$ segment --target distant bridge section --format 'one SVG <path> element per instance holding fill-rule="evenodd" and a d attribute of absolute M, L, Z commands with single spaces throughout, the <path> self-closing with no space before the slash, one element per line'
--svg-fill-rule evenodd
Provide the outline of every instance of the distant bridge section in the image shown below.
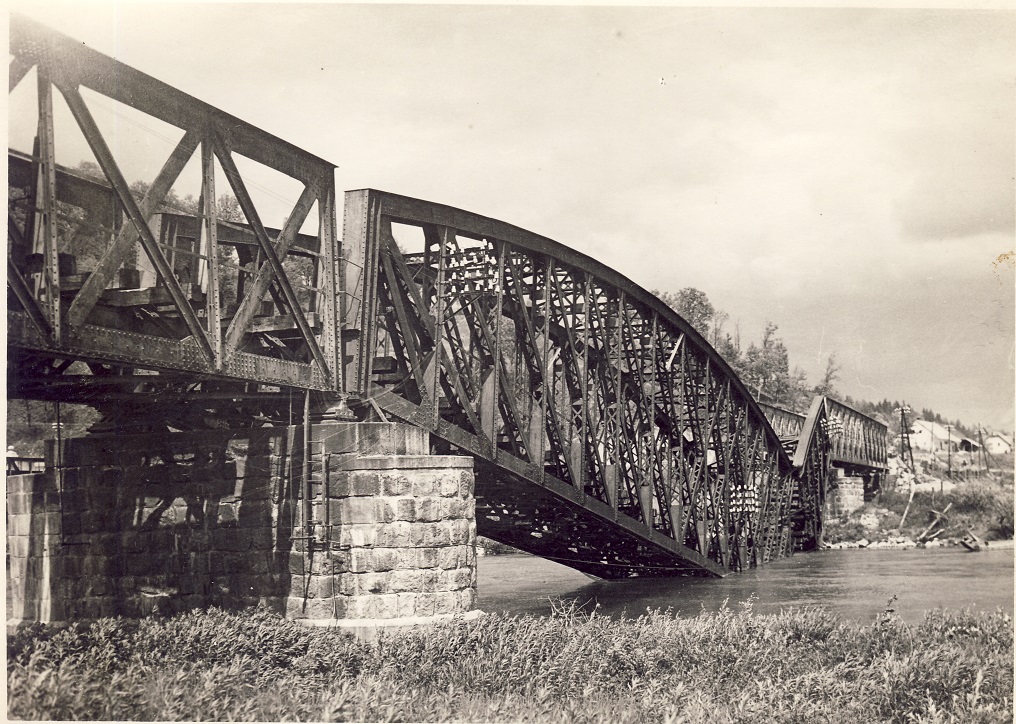
<path fill-rule="evenodd" d="M 768 420 L 781 439 L 793 443 L 791 455 L 797 450 L 797 444 L 807 428 L 809 432 L 817 424 L 825 425 L 830 431 L 830 462 L 837 467 L 856 469 L 865 473 L 883 472 L 887 469 L 888 431 L 887 425 L 831 397 L 824 396 L 816 399 L 822 399 L 823 410 L 812 409 L 807 416 L 771 404 L 759 403 Z"/>
<path fill-rule="evenodd" d="M 869 490 L 877 489 L 887 469 L 888 430 L 886 425 L 830 397 L 816 395 L 806 416 L 776 406 L 765 404 L 760 405 L 793 460 L 796 484 L 793 501 L 794 515 L 794 542 L 797 549 L 807 550 L 816 546 L 821 538 L 823 510 L 827 495 L 836 482 L 838 475 L 862 477 Z"/>
<path fill-rule="evenodd" d="M 837 432 L 831 439 L 831 457 L 833 464 L 861 474 L 883 474 L 887 471 L 888 431 L 887 425 L 872 418 L 839 401 L 826 397 L 826 402 L 830 423 Z"/>

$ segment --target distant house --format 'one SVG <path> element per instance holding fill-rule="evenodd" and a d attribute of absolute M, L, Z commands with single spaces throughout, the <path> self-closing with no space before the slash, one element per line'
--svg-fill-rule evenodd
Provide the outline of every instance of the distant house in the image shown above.
<path fill-rule="evenodd" d="M 947 452 L 950 448 L 955 451 L 959 449 L 960 443 L 963 438 L 958 432 L 933 421 L 917 420 L 911 425 L 910 442 L 912 449 L 928 452 Z"/>
<path fill-rule="evenodd" d="M 1007 455 L 1011 453 L 1013 449 L 1013 443 L 1000 435 L 992 435 L 984 440 L 985 447 L 989 453 L 997 455 Z"/>
<path fill-rule="evenodd" d="M 966 452 L 977 453 L 981 448 L 980 443 L 970 438 L 964 437 L 960 439 L 959 446 L 959 450 Z"/>

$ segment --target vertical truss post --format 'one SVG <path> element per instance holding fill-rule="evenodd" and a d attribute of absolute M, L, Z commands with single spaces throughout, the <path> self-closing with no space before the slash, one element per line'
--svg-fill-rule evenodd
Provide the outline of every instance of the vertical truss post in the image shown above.
<path fill-rule="evenodd" d="M 375 310 L 380 238 L 380 201 L 367 190 L 346 192 L 344 203 L 344 223 L 342 253 L 341 347 L 339 351 L 344 369 L 345 393 L 357 396 L 367 396 L 372 352 L 370 346 L 377 333 Z"/>
<path fill-rule="evenodd" d="M 622 484 L 627 482 L 626 470 L 623 463 L 622 442 L 623 403 L 621 390 L 623 385 L 622 370 L 623 321 L 625 297 L 624 292 L 619 290 L 616 299 L 616 316 L 613 321 L 614 329 L 609 332 L 612 338 L 609 347 L 611 351 L 608 364 L 608 372 L 614 371 L 612 396 L 613 418 L 611 449 L 614 473 L 612 488 L 612 504 L 616 521 L 620 504 L 620 493 Z"/>
<path fill-rule="evenodd" d="M 491 342 L 492 367 L 490 373 L 490 392 L 489 399 L 485 399 L 482 427 L 491 441 L 491 460 L 496 462 L 499 454 L 499 435 L 498 422 L 501 393 L 501 377 L 503 370 L 501 343 L 501 327 L 503 310 L 505 270 L 505 243 L 496 244 L 496 281 L 493 319 L 489 322 L 492 327 L 493 338 Z M 487 324 L 486 320 L 481 320 L 482 324 Z"/>
<path fill-rule="evenodd" d="M 589 409 L 589 378 L 588 369 L 589 331 L 591 318 L 590 283 L 588 274 L 582 273 L 582 310 L 578 314 L 582 314 L 582 323 L 580 339 L 580 356 L 581 367 L 579 375 L 579 388 L 581 396 L 578 402 L 580 409 L 576 412 L 581 428 L 578 447 L 577 474 L 575 485 L 585 496 L 587 481 L 589 477 L 588 448 L 594 445 Z"/>
<path fill-rule="evenodd" d="M 539 321 L 541 316 L 537 314 L 537 303 L 542 303 L 542 323 L 538 329 L 534 342 L 540 341 L 539 369 L 541 378 L 534 383 L 541 385 L 542 389 L 538 410 L 539 424 L 535 426 L 537 438 L 534 457 L 541 474 L 544 472 L 549 426 L 556 426 L 556 418 L 552 409 L 554 402 L 552 398 L 554 390 L 553 365 L 549 358 L 550 334 L 549 330 L 550 314 L 550 278 L 553 271 L 553 260 L 549 257 L 543 257 L 542 270 L 534 256 L 533 267 L 534 293 L 532 301 L 534 323 Z M 542 271 L 543 277 L 541 289 L 539 276 Z"/>
<path fill-rule="evenodd" d="M 207 324 L 216 368 L 221 370 L 223 362 L 221 302 L 220 298 L 217 232 L 217 215 L 214 164 L 212 150 L 207 140 L 201 142 L 202 181 L 201 200 L 205 248 L 208 255 L 207 269 L 208 275 L 206 308 Z"/>
<path fill-rule="evenodd" d="M 62 336 L 61 320 L 59 260 L 56 220 L 56 171 L 52 87 L 48 71 L 40 64 L 37 71 L 38 89 L 38 133 L 40 157 L 35 195 L 36 205 L 35 211 L 36 221 L 34 225 L 36 238 L 33 242 L 33 252 L 42 254 L 43 261 L 42 272 L 35 287 L 37 297 L 41 292 L 45 298 L 45 308 L 55 344 L 60 345 Z"/>
<path fill-rule="evenodd" d="M 319 257 L 317 261 L 318 285 L 323 291 L 316 300 L 321 318 L 321 343 L 327 365 L 332 372 L 333 387 L 336 391 L 344 392 L 344 371 L 339 359 L 339 321 L 340 288 L 338 284 L 341 252 L 336 232 L 336 196 L 334 176 L 319 181 L 318 211 L 319 215 Z"/>
<path fill-rule="evenodd" d="M 429 402 L 431 406 L 431 428 L 435 430 L 440 420 L 441 369 L 444 355 L 443 351 L 445 328 L 446 303 L 445 299 L 447 252 L 454 240 L 454 231 L 451 227 L 443 226 L 438 230 L 437 239 L 438 244 L 437 257 L 437 276 L 435 288 L 435 321 L 433 354 L 432 363 L 433 375 L 432 379 L 427 380 L 429 397 Z M 454 363 L 449 359 L 449 365 Z"/>

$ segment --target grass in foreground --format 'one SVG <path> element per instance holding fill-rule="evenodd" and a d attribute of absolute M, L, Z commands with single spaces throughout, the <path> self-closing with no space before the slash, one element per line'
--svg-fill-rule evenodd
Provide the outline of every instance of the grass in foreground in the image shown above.
<path fill-rule="evenodd" d="M 869 626 L 839 620 L 820 609 L 756 617 L 747 605 L 689 619 L 658 612 L 620 621 L 581 613 L 563 605 L 554 617 L 486 617 L 388 634 L 369 645 L 339 632 L 307 629 L 262 610 L 234 614 L 212 609 L 160 620 L 109 619 L 56 631 L 39 626 L 15 634 L 8 642 L 8 716 L 21 719 L 561 722 L 576 721 L 644 722 L 1012 722 L 1013 625 L 1009 615 L 932 611 L 920 625 L 908 626 L 888 612 Z"/>

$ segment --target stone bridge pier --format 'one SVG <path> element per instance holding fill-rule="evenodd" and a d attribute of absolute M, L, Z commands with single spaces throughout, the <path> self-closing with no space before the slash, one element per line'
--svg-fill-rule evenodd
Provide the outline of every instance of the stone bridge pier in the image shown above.
<path fill-rule="evenodd" d="M 213 606 L 234 609 L 262 603 L 283 615 L 317 625 L 368 626 L 424 621 L 473 611 L 475 603 L 475 520 L 473 458 L 429 454 L 429 434 L 420 428 L 394 423 L 313 424 L 307 436 L 302 426 L 136 435 L 92 435 L 48 444 L 46 472 L 7 477 L 9 580 L 12 622 L 85 620 L 114 615 L 139 616 Z"/>

